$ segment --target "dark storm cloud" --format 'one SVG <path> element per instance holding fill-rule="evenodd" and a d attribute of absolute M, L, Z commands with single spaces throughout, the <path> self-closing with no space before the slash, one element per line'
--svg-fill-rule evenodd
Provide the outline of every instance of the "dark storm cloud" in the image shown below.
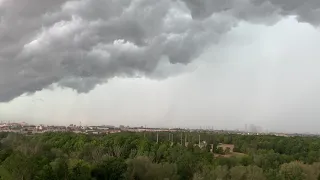
<path fill-rule="evenodd" d="M 310 23 L 314 25 L 319 25 L 320 21 L 320 8 L 319 10 L 320 5 L 320 1 L 316 0 L 309 0 L 305 1 L 297 0 L 251 0 L 251 1 L 254 5 L 258 6 L 265 3 L 269 3 L 280 11 L 278 12 L 282 15 L 295 15 L 299 21 L 304 22 Z"/>
<path fill-rule="evenodd" d="M 115 1 L 107 0 L 77 0 L 73 1 L 59 0 L 0 0 L 0 102 L 6 102 L 25 93 L 32 93 L 56 83 L 61 86 L 72 88 L 80 92 L 87 92 L 100 83 L 104 83 L 109 79 L 116 76 L 141 76 L 156 77 L 159 73 L 163 78 L 165 73 L 172 74 L 165 69 L 161 73 L 159 69 L 161 62 L 166 62 L 170 64 L 187 64 L 198 57 L 208 45 L 218 42 L 219 38 L 233 27 L 241 20 L 257 23 L 268 23 L 278 19 L 280 15 L 297 15 L 299 19 L 310 23 L 317 24 L 319 15 L 319 2 L 315 0 L 301 1 L 282 0 L 278 1 L 248 0 L 205 0 L 201 1 L 183 0 L 119 0 Z"/>

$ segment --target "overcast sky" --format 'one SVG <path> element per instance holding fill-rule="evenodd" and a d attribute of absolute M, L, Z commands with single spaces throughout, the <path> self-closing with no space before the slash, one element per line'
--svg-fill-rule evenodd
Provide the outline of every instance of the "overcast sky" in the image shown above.
<path fill-rule="evenodd" d="M 317 132 L 320 125 L 320 32 L 318 27 L 320 16 L 320 1 L 316 0 L 301 1 L 289 0 L 209 0 L 198 3 L 188 0 L 116 0 L 81 0 L 77 1 L 55 0 L 31 0 L 27 2 L 19 0 L 0 0 L 0 120 L 7 121 L 52 124 L 101 124 L 174 127 L 213 127 L 217 129 L 244 129 L 245 124 L 255 124 L 271 131 L 306 132 Z"/>

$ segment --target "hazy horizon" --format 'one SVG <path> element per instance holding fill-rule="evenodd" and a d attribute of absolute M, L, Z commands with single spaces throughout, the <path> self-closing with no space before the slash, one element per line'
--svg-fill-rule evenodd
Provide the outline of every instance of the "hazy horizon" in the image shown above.
<path fill-rule="evenodd" d="M 214 129 L 243 129 L 246 124 L 254 124 L 270 131 L 301 132 L 317 133 L 320 125 L 320 72 L 318 68 L 320 64 L 320 32 L 318 27 L 320 20 L 319 2 L 315 0 L 300 2 L 287 0 L 277 1 L 259 0 L 203 1 L 203 4 L 196 4 L 189 0 L 165 0 L 160 2 L 153 0 L 121 0 L 117 1 L 101 0 L 79 0 L 74 1 L 60 0 L 32 0 L 27 4 L 14 0 L 0 0 L 0 120 L 22 121 L 38 124 L 80 124 L 99 124 L 174 127 L 214 127 Z"/>

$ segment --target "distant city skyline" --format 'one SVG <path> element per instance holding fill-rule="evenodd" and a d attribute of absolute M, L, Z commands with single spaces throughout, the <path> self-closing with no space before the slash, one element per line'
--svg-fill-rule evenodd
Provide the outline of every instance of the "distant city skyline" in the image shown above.
<path fill-rule="evenodd" d="M 175 129 L 187 129 L 194 130 L 215 131 L 232 131 L 237 132 L 237 131 L 241 132 L 254 133 L 286 133 L 293 134 L 297 133 L 308 134 L 319 134 L 320 136 L 320 132 L 305 132 L 285 131 L 269 131 L 268 129 L 264 129 L 263 127 L 252 124 L 249 125 L 249 129 L 247 124 L 246 123 L 244 128 L 240 128 L 242 127 L 231 129 L 233 128 L 214 128 L 214 126 L 202 126 L 196 127 L 176 126 L 154 126 L 140 125 L 114 124 L 83 124 L 79 122 L 79 124 L 44 124 L 42 123 L 38 124 L 34 124 L 26 122 L 5 121 L 1 120 L 0 121 L 0 127 L 3 125 L 10 125 L 17 124 L 24 125 L 29 126 L 27 125 L 42 126 L 63 126 L 68 127 L 73 126 L 80 127 L 101 126 L 113 127 L 122 128 L 120 127 L 127 128 L 125 127 L 134 128 L 150 128 Z"/>

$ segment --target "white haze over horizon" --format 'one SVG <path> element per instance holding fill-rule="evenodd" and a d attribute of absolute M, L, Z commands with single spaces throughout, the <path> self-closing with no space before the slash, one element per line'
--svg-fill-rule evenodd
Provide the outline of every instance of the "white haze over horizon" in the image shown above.
<path fill-rule="evenodd" d="M 157 66 L 153 67 L 142 65 L 139 58 L 145 59 L 149 56 L 133 54 L 138 57 L 139 67 L 129 64 L 143 74 L 137 78 L 129 69 L 129 65 L 122 67 L 112 64 L 118 70 L 112 74 L 104 74 L 104 69 L 97 69 L 98 72 L 83 82 L 87 86 L 83 89 L 82 83 L 70 81 L 59 76 L 57 80 L 50 74 L 44 73 L 50 81 L 34 89 L 24 86 L 20 90 L 18 85 L 1 89 L 1 85 L 11 85 L 8 80 L 0 81 L 0 120 L 41 124 L 57 124 L 64 125 L 81 123 L 84 125 L 99 124 L 163 127 L 188 127 L 192 128 L 209 127 L 216 129 L 244 129 L 245 124 L 254 124 L 270 131 L 295 132 L 309 132 L 318 133 L 320 114 L 320 33 L 319 28 L 308 23 L 299 21 L 293 16 L 286 16 L 276 23 L 266 25 L 252 21 L 241 20 L 229 30 L 219 36 L 219 41 L 214 40 L 206 46 L 196 58 L 185 63 L 172 65 L 166 61 L 159 60 L 155 57 L 154 61 L 158 61 Z M 189 52 L 180 49 L 179 54 L 170 51 L 170 47 L 162 46 L 169 57 L 184 58 L 183 53 Z M 13 77 L 12 82 L 35 86 L 34 82 L 27 79 L 18 81 L 18 77 Z M 4 66 L 0 66 L 0 76 L 9 78 L 10 72 L 5 72 Z M 71 73 L 64 77 L 80 76 L 74 68 L 70 68 Z M 1 53 L 6 53 L 0 50 L 0 65 L 7 65 L 1 58 Z M 63 72 L 57 67 L 56 74 Z M 200 39 L 198 43 L 205 39 Z"/>

